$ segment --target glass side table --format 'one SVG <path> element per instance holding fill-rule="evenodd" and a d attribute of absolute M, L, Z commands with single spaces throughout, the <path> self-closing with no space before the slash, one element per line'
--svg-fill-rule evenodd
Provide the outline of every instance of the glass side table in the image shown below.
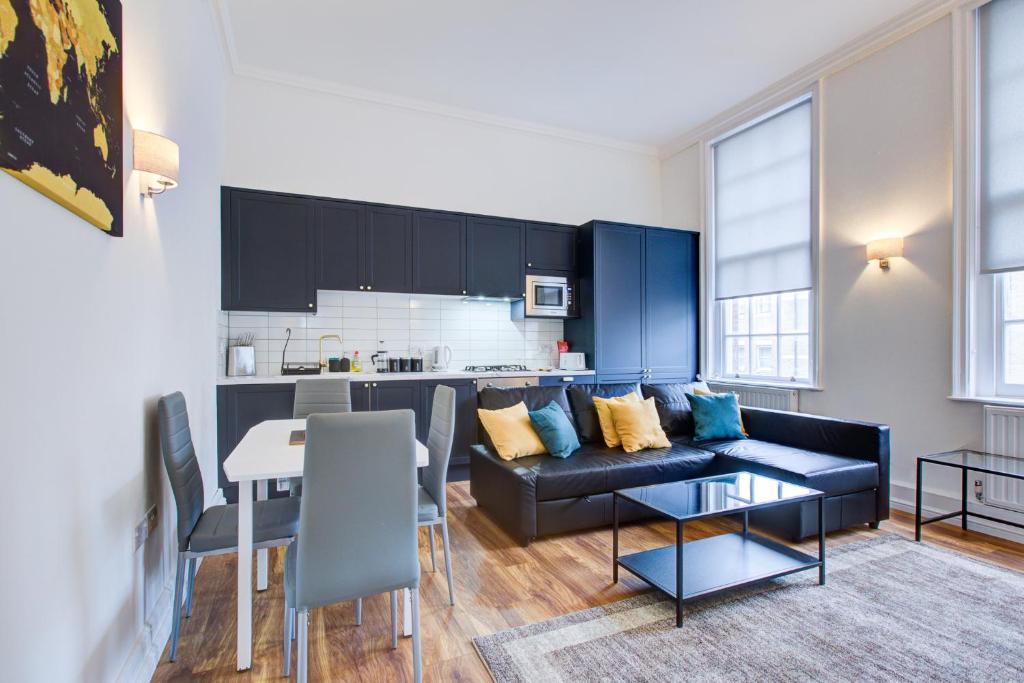
<path fill-rule="evenodd" d="M 974 517 L 1024 529 L 1024 524 L 1018 523 L 976 512 L 969 512 L 967 508 L 968 492 L 968 472 L 977 472 L 1020 480 L 1024 480 L 1024 458 L 1020 458 L 965 449 L 918 457 L 915 514 L 915 540 L 921 541 L 922 526 L 954 517 L 961 517 L 961 527 L 966 531 L 968 517 Z M 961 509 L 926 519 L 922 519 L 922 484 L 925 463 L 961 469 Z"/>

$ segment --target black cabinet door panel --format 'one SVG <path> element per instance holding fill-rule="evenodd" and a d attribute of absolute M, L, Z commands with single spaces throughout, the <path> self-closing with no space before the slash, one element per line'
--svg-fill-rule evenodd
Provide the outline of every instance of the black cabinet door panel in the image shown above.
<path fill-rule="evenodd" d="M 466 295 L 466 217 L 461 215 L 421 211 L 415 211 L 413 217 L 413 292 L 444 295 Z"/>
<path fill-rule="evenodd" d="M 223 470 L 223 463 L 250 429 L 261 422 L 272 419 L 291 419 L 293 411 L 295 384 L 223 385 L 217 387 L 218 435 L 218 486 L 224 489 L 229 502 L 237 502 L 237 484 L 228 482 Z M 285 492 L 278 492 L 273 481 L 268 488 L 271 498 L 289 494 Z"/>
<path fill-rule="evenodd" d="M 366 210 L 366 224 L 364 234 L 363 285 L 372 291 L 401 292 L 408 293 L 412 291 L 412 250 L 413 246 L 412 213 L 411 209 L 373 206 L 368 206 Z"/>
<path fill-rule="evenodd" d="M 525 223 L 518 221 L 477 217 L 470 217 L 467 224 L 467 281 L 469 294 L 475 296 L 522 298 L 524 294 L 525 280 Z"/>
<path fill-rule="evenodd" d="M 572 272 L 576 270 L 577 239 L 577 229 L 566 226 L 533 223 L 527 224 L 526 235 L 526 266 L 529 271 L 549 271 Z"/>
<path fill-rule="evenodd" d="M 409 409 L 418 412 L 421 408 L 419 393 L 421 383 L 413 380 L 398 380 L 394 381 L 371 382 L 371 409 L 377 411 Z"/>
<path fill-rule="evenodd" d="M 595 294 L 594 315 L 597 368 L 598 375 L 621 376 L 626 379 L 643 372 L 644 302 L 644 231 L 633 227 L 609 225 L 599 225 L 595 230 Z"/>
<path fill-rule="evenodd" d="M 645 302 L 644 329 L 645 355 L 644 364 L 653 378 L 664 377 L 691 379 L 697 373 L 698 339 L 698 311 L 697 307 L 698 271 L 697 235 L 687 232 L 663 230 L 647 230 L 645 238 Z"/>
<path fill-rule="evenodd" d="M 360 283 L 360 258 L 365 225 L 365 205 L 347 202 L 324 201 L 318 203 L 318 242 L 319 256 L 317 264 L 317 285 L 319 289 L 332 290 L 358 290 Z"/>
<path fill-rule="evenodd" d="M 297 311 L 315 310 L 315 255 L 314 204 L 308 200 L 225 188 L 221 200 L 229 205 L 226 228 L 222 235 L 224 255 L 222 265 L 226 282 L 221 285 L 224 310 Z"/>

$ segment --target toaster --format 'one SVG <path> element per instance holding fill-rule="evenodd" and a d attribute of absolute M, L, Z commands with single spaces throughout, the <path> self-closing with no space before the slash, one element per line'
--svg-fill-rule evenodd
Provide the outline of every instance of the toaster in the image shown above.
<path fill-rule="evenodd" d="M 559 354 L 559 369 L 564 370 L 577 371 L 586 369 L 585 354 L 580 352 L 563 352 Z"/>

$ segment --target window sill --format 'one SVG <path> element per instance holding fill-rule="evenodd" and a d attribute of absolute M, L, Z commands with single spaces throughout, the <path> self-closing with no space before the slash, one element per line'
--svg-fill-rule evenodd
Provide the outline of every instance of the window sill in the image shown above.
<path fill-rule="evenodd" d="M 1024 407 L 1024 397 L 991 397 L 969 396 L 951 396 L 946 398 L 953 401 L 963 402 L 978 403 L 990 405 L 1013 407 Z"/>
<path fill-rule="evenodd" d="M 716 384 L 771 388 L 780 389 L 787 389 L 805 391 L 824 391 L 823 387 L 814 384 L 793 382 L 783 382 L 761 381 L 731 378 L 705 378 L 705 381 Z"/>

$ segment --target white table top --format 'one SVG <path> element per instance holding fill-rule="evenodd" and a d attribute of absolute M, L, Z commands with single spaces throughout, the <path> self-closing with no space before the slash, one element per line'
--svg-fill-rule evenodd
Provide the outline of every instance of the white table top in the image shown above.
<path fill-rule="evenodd" d="M 305 429 L 306 419 L 265 420 L 251 428 L 224 462 L 224 470 L 228 480 L 232 482 L 262 480 L 301 476 L 303 471 L 304 445 L 289 445 L 289 438 L 292 431 Z M 428 449 L 416 440 L 416 468 L 427 466 L 429 460 Z"/>

